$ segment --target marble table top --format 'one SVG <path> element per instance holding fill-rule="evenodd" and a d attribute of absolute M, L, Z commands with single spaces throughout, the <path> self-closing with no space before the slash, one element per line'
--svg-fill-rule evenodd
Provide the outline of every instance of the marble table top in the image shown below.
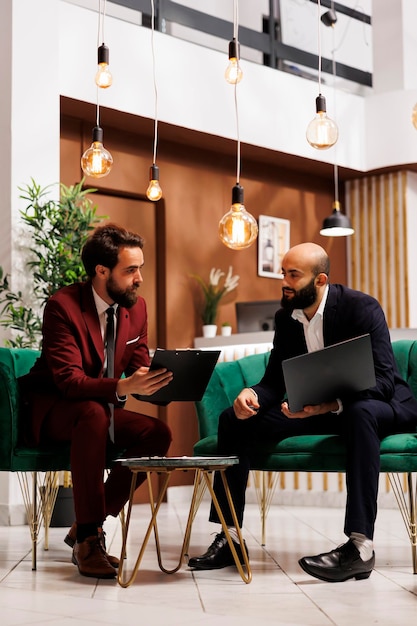
<path fill-rule="evenodd" d="M 197 456 L 173 456 L 171 457 L 151 456 L 149 457 L 135 457 L 116 460 L 122 464 L 130 468 L 147 468 L 184 469 L 188 468 L 199 469 L 209 469 L 225 467 L 236 464 L 240 461 L 237 456 L 213 456 L 209 457 Z"/>

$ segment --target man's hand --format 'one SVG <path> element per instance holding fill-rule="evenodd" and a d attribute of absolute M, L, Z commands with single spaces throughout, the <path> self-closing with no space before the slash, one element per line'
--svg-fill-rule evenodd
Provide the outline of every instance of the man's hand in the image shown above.
<path fill-rule="evenodd" d="M 151 395 L 163 387 L 167 386 L 173 379 L 173 373 L 165 368 L 150 370 L 149 367 L 141 367 L 130 376 L 119 380 L 116 391 L 117 391 L 118 396 L 122 397 L 130 394 L 147 395 Z"/>
<path fill-rule="evenodd" d="M 243 420 L 247 419 L 251 417 L 256 414 L 260 407 L 255 395 L 249 388 L 244 388 L 234 401 L 233 406 L 236 417 Z"/>
<path fill-rule="evenodd" d="M 339 406 L 337 400 L 334 401 L 323 403 L 316 405 L 307 405 L 303 407 L 303 411 L 295 412 L 291 412 L 287 402 L 283 402 L 281 405 L 281 410 L 284 415 L 289 418 L 305 418 L 333 411 L 337 411 Z"/>

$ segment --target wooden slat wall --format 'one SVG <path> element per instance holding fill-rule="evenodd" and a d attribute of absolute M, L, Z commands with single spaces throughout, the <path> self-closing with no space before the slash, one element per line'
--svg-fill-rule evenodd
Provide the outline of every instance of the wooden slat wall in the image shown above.
<path fill-rule="evenodd" d="M 356 233 L 348 239 L 348 282 L 351 287 L 373 295 L 382 304 L 389 328 L 409 327 L 409 288 L 407 266 L 407 205 L 406 200 L 407 172 L 397 172 L 388 174 L 353 180 L 346 183 L 345 209 L 351 220 Z"/>

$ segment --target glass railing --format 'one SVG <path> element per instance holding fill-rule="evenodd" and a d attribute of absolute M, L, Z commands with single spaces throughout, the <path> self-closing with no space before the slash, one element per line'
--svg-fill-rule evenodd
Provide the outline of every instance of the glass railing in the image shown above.
<path fill-rule="evenodd" d="M 317 80 L 318 66 L 318 33 L 317 0 L 241 0 L 239 4 L 238 34 L 241 58 L 312 80 Z M 342 3 L 320 0 L 321 15 L 333 7 L 337 16 L 336 25 L 329 27 L 320 22 L 320 40 L 323 82 L 328 82 L 346 90 L 359 93 L 372 87 L 372 29 L 370 16 L 372 0 L 361 0 L 361 12 Z M 228 42 L 233 38 L 233 2 L 222 0 L 181 0 L 177 2 L 169 0 L 154 0 L 155 20 L 155 29 L 190 42 L 220 51 L 228 52 Z M 108 12 L 122 6 L 126 12 L 131 11 L 135 22 L 145 27 L 151 27 L 151 0 L 112 0 L 107 2 Z M 78 5 L 83 4 L 83 0 L 72 0 Z M 85 0 L 85 4 L 92 6 L 91 0 Z"/>

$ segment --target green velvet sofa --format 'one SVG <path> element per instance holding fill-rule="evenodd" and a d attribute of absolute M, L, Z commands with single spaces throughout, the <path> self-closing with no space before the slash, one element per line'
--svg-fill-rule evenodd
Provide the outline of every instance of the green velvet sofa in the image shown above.
<path fill-rule="evenodd" d="M 260 504 L 262 528 L 262 543 L 265 544 L 265 524 L 267 512 L 271 501 L 271 491 L 275 488 L 276 480 L 266 479 L 267 472 L 345 472 L 345 448 L 341 437 L 334 435 L 290 436 L 277 444 L 272 452 L 264 450 L 260 447 L 256 452 L 253 470 L 262 471 L 263 480 L 254 482 L 259 485 L 258 500 Z M 217 433 L 218 417 L 223 410 L 232 404 L 234 399 L 241 389 L 259 382 L 265 369 L 269 354 L 264 353 L 247 356 L 236 361 L 222 362 L 217 364 L 202 400 L 196 403 L 200 440 L 194 444 L 194 455 L 215 455 L 217 451 Z M 381 441 L 381 472 L 387 473 L 409 535 L 412 551 L 413 572 L 417 573 L 416 547 L 417 543 L 416 526 L 416 503 L 417 493 L 413 472 L 417 472 L 417 433 L 390 435 Z M 394 354 L 401 374 L 409 383 L 417 398 L 417 341 L 409 340 L 393 341 Z M 399 474 L 406 474 L 406 494 L 403 489 L 404 477 Z"/>
<path fill-rule="evenodd" d="M 51 445 L 33 448 L 25 443 L 23 423 L 25 416 L 21 414 L 17 378 L 27 373 L 33 365 L 39 354 L 37 350 L 0 348 L 0 471 L 17 472 L 32 541 L 32 570 L 37 568 L 37 545 L 40 528 L 43 522 L 45 533 L 45 549 L 48 549 L 48 530 L 59 486 L 58 471 L 70 470 L 69 445 Z"/>

